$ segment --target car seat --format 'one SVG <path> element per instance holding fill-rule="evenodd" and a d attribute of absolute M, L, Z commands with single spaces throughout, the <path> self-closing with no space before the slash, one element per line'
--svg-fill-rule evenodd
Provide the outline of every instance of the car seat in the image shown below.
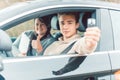
<path fill-rule="evenodd" d="M 27 52 L 30 41 L 31 35 L 35 32 L 32 30 L 28 30 L 26 31 L 22 33 L 21 32 L 21 36 L 20 34 L 17 39 L 16 39 L 12 45 L 12 52 L 14 56 L 16 56 L 20 53 L 22 53 Z"/>

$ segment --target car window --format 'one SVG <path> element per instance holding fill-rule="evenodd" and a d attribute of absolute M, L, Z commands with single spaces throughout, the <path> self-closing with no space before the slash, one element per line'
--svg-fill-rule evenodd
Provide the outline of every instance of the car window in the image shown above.
<path fill-rule="evenodd" d="M 32 20 L 27 21 L 23 23 L 17 25 L 5 31 L 9 34 L 10 37 L 17 37 L 23 32 L 27 30 L 33 30 L 34 22 L 33 18 Z"/>
<path fill-rule="evenodd" d="M 23 51 L 27 52 L 28 51 L 33 53 L 33 55 L 36 55 L 36 50 L 35 52 L 33 48 L 31 52 L 29 49 L 26 49 L 29 47 L 30 37 L 32 36 L 29 36 L 25 37 L 27 36 L 20 33 L 24 32 L 28 35 L 29 34 L 25 31 L 34 30 L 34 27 L 33 27 L 35 23 L 34 24 L 34 19 L 31 19 L 31 20 L 23 22 L 24 23 L 18 24 L 18 25 L 11 28 L 5 31 L 10 35 L 8 36 L 10 36 L 13 43 L 13 47 L 14 45 L 17 49 L 16 48 L 14 53 L 14 48 L 12 48 L 12 52 L 13 54 L 16 53 L 21 53 L 19 52 L 15 52 L 19 50 L 19 51 Z M 80 24 L 78 29 L 78 33 L 82 38 L 84 35 L 85 30 L 87 27 L 87 22 L 88 18 L 91 18 L 92 14 L 92 12 L 85 12 L 77 14 L 81 16 L 80 17 L 78 20 Z M 58 23 L 56 14 L 50 14 L 52 15 L 47 15 L 51 17 L 51 20 L 49 21 L 51 28 L 50 33 L 46 33 L 49 34 L 51 34 L 53 38 L 55 38 L 56 40 L 60 39 L 58 38 L 61 37 L 61 34 L 59 29 L 58 29 L 54 27 L 59 27 Z M 42 53 L 38 53 L 40 54 L 44 54 L 47 47 L 51 45 L 54 41 L 53 39 L 48 39 L 47 41 L 47 38 L 45 42 L 44 40 L 42 41 L 41 42 L 41 43 L 44 49 L 43 49 Z M 75 42 L 73 40 L 70 44 L 68 48 L 66 44 L 66 48 L 62 50 L 64 51 L 61 52 L 61 54 L 65 54 L 68 53 L 74 44 Z M 59 53 L 55 53 L 51 52 L 54 54 L 58 54 Z M 18 38 L 21 37 L 22 34 L 22 38 L 20 39 Z M 73 42 L 74 42 L 72 45 L 71 43 Z M 56 20 L 55 17 L 54 19 L 55 15 L 56 17 Z M 18 41 L 16 40 L 20 40 L 21 41 Z M 20 46 L 25 46 L 23 47 Z M 62 46 L 61 47 L 62 49 Z M 73 52 L 72 53 L 73 55 Z"/>
<path fill-rule="evenodd" d="M 25 23 L 23 20 L 23 23 L 19 24 L 18 25 L 11 28 L 5 31 L 10 35 L 10 36 L 14 46 L 15 46 L 19 49 L 18 50 L 15 49 L 15 54 L 16 52 L 16 54 L 21 53 L 20 51 L 24 51 L 26 52 L 25 53 L 30 52 L 30 54 L 26 54 L 28 55 L 32 55 L 31 54 L 35 56 L 39 54 L 42 55 L 46 52 L 47 53 L 47 51 L 46 51 L 48 46 L 52 46 L 50 45 L 55 41 L 52 39 L 53 40 L 49 39 L 45 41 L 42 41 L 40 42 L 43 47 L 44 45 L 43 51 L 42 49 L 42 53 L 40 52 L 36 52 L 36 49 L 34 48 L 33 47 L 33 43 L 32 43 L 33 41 L 29 38 L 32 36 L 26 37 L 25 37 L 26 35 L 21 34 L 22 32 L 30 30 L 34 30 L 33 25 L 34 27 L 34 22 L 33 18 L 37 17 L 36 16 L 34 17 L 30 20 L 26 21 L 25 19 Z M 77 36 L 78 34 L 80 38 L 80 36 L 83 37 L 84 35 L 84 33 L 87 27 L 87 24 L 88 18 L 96 18 L 96 11 L 94 10 L 90 10 L 92 11 L 84 11 L 78 12 L 80 11 L 74 11 L 79 15 L 78 19 L 79 17 L 78 21 L 80 24 L 77 29 L 78 29 L 78 33 Z M 59 29 L 55 29 L 54 26 L 57 27 L 59 27 L 58 21 L 55 21 L 58 19 L 54 19 L 54 20 L 52 19 L 56 16 L 57 18 L 57 13 L 52 14 L 54 13 L 50 14 L 51 15 L 45 15 L 51 17 L 51 21 L 49 21 L 51 28 L 51 32 L 49 34 L 51 33 L 53 38 L 55 38 L 55 40 L 58 40 L 60 36 L 61 38 L 61 34 Z M 58 54 L 63 54 L 71 53 L 69 54 L 74 54 L 76 53 L 70 50 L 71 48 L 72 50 L 72 46 L 73 46 L 75 42 L 74 43 L 74 39 L 73 41 L 65 46 L 64 47 L 65 47 L 64 49 L 63 46 L 60 47 L 63 48 L 61 52 L 61 53 Z M 19 38 L 19 35 L 23 35 L 24 36 L 24 40 L 23 38 L 19 39 L 21 40 L 17 42 L 20 42 L 16 44 L 13 43 L 16 43 L 17 40 L 15 40 Z M 51 48 L 50 51 L 48 50 L 49 53 L 57 54 L 59 53 L 55 52 L 52 52 Z M 14 54 L 13 50 L 14 50 L 12 47 L 12 53 Z M 58 49 L 55 50 L 59 50 L 59 49 L 61 50 L 59 46 Z M 31 41 L 31 43 L 29 46 L 29 42 Z M 32 46 L 33 49 L 30 49 Z M 42 16 L 40 17 L 44 17 L 46 16 Z M 25 47 L 21 47 L 21 45 L 23 46 Z M 37 38 L 33 39 L 36 40 L 36 39 Z M 22 52 L 23 54 L 25 52 Z M 53 45 L 53 47 L 52 50 L 54 47 Z M 27 42 L 27 46 L 26 44 Z M 73 44 L 71 44 L 72 42 Z M 22 41 L 24 42 L 21 42 Z M 47 44 L 49 45 L 46 45 Z M 19 51 L 17 52 L 16 51 L 17 51 Z"/>

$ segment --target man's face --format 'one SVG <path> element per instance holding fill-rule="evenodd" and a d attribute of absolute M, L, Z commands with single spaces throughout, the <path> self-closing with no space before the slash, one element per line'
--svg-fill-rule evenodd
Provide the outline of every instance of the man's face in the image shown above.
<path fill-rule="evenodd" d="M 66 39 L 71 37 L 77 33 L 77 29 L 79 25 L 79 23 L 76 23 L 75 16 L 71 15 L 61 15 L 60 14 L 59 19 L 60 30 L 63 35 L 63 38 L 67 38 Z"/>
<path fill-rule="evenodd" d="M 47 26 L 38 19 L 35 19 L 35 31 L 36 33 L 44 36 L 46 34 L 47 30 Z"/>

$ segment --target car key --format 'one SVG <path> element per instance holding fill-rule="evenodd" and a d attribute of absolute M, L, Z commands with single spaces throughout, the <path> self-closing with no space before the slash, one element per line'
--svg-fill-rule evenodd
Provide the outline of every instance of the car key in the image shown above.
<path fill-rule="evenodd" d="M 88 28 L 89 27 L 93 27 L 96 26 L 96 20 L 93 18 L 88 18 L 87 23 Z"/>

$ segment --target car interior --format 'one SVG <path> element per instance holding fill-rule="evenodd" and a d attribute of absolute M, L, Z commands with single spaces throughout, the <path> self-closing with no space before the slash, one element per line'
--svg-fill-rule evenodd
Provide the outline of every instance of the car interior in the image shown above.
<path fill-rule="evenodd" d="M 81 36 L 83 37 L 84 36 L 83 33 L 84 33 L 87 27 L 87 20 L 88 20 L 88 18 L 95 18 L 96 17 L 94 11 L 86 11 L 86 12 L 85 11 L 81 12 L 79 14 L 81 16 L 79 18 L 80 27 L 78 29 L 79 32 L 82 32 L 82 36 L 81 33 L 80 33 Z M 51 18 L 51 28 L 54 31 L 51 33 L 54 38 L 58 39 L 58 37 L 62 36 L 59 30 L 58 18 L 57 18 L 57 14 L 52 14 L 52 18 Z M 8 48 L 10 48 L 10 46 L 12 46 L 12 45 L 9 45 L 7 44 L 7 47 L 0 46 L 1 49 L 0 50 L 1 51 L 1 56 L 2 54 L 6 54 L 6 57 L 13 57 L 12 53 L 10 52 L 10 49 L 9 49 L 9 51 L 8 51 Z M 2 47 L 6 49 L 2 49 Z M 7 50 L 7 53 L 6 53 Z M 4 42 L 5 43 L 5 42 Z M 6 44 L 5 45 L 6 45 Z"/>

